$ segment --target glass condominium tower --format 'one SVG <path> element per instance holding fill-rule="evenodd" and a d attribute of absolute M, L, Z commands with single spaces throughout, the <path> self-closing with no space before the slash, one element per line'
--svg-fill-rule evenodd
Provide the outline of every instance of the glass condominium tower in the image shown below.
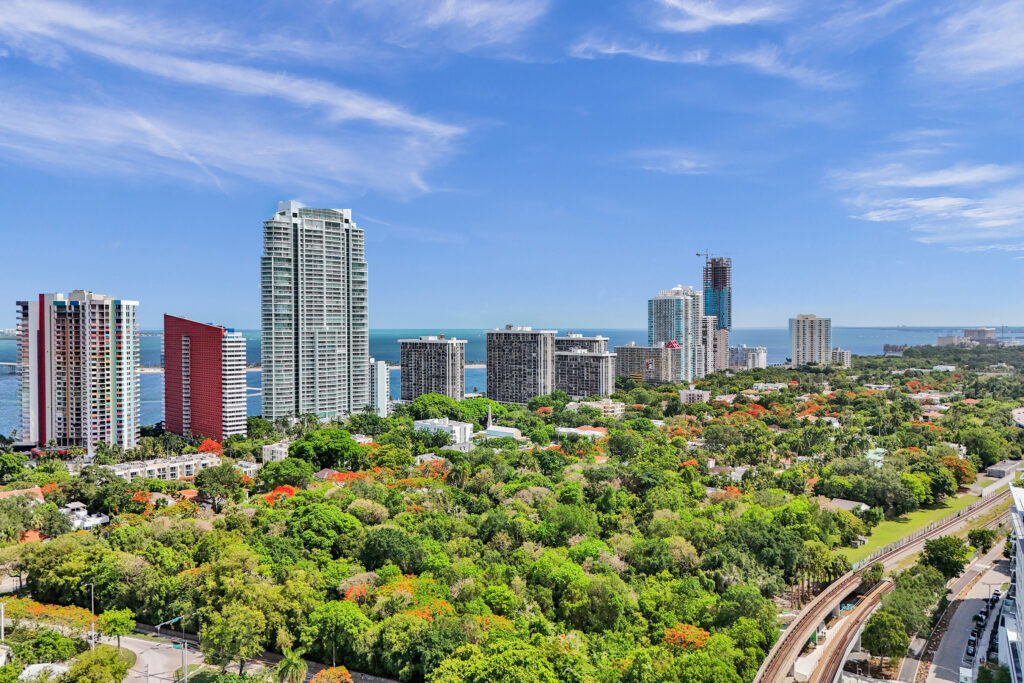
<path fill-rule="evenodd" d="M 717 321 L 717 329 L 731 329 L 732 324 L 731 313 L 731 258 L 711 257 L 706 260 L 703 272 L 704 304 L 704 314 L 708 316 L 715 316 Z"/>
<path fill-rule="evenodd" d="M 292 415 L 311 414 L 325 420 L 360 411 L 370 402 L 368 324 L 368 271 L 364 256 L 364 232 L 351 221 L 351 210 L 312 209 L 293 201 L 279 202 L 277 213 L 264 223 L 264 253 L 261 259 L 262 399 L 263 417 L 272 421 Z"/>

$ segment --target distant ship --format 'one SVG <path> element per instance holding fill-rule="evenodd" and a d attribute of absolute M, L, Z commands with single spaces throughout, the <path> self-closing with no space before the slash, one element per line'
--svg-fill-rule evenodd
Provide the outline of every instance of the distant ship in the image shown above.
<path fill-rule="evenodd" d="M 14 328 L 10 328 L 8 329 L 0 329 L 0 340 L 13 340 L 17 339 L 17 330 Z"/>

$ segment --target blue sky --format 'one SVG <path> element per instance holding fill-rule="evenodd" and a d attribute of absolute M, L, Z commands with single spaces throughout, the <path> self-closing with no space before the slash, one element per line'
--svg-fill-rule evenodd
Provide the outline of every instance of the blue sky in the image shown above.
<path fill-rule="evenodd" d="M 47 0 L 0 0 L 0 230 L 3 247 L 0 298 L 6 300 L 81 287 L 139 301 L 143 326 L 157 327 L 165 311 L 243 328 L 258 326 L 258 268 L 262 223 L 283 199 L 349 209 L 366 234 L 371 280 L 371 325 L 381 327 L 490 327 L 508 322 L 565 327 L 643 327 L 647 296 L 678 283 L 698 285 L 702 250 L 733 257 L 735 326 L 779 326 L 799 311 L 830 315 L 836 325 L 1023 324 L 1019 280 L 1024 263 L 1024 167 L 1020 119 L 1024 93 L 1024 4 L 1018 0 L 861 0 L 818 2 L 807 0 L 355 0 L 350 2 L 82 3 Z"/>

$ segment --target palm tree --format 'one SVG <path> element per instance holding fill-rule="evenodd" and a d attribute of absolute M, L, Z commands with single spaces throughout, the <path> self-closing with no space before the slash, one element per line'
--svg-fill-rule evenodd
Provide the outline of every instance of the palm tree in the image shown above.
<path fill-rule="evenodd" d="M 295 650 L 288 648 L 283 648 L 282 652 L 283 657 L 276 667 L 276 675 L 278 683 L 304 683 L 307 671 L 307 664 L 303 658 L 304 648 L 299 648 Z"/>

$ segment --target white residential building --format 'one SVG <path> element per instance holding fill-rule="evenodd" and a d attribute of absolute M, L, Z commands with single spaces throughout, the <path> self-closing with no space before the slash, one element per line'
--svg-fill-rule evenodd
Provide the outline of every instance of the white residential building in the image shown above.
<path fill-rule="evenodd" d="M 99 442 L 130 449 L 136 447 L 140 432 L 139 335 L 136 319 L 138 302 L 119 299 L 76 289 L 66 296 L 62 293 L 40 294 L 37 301 L 18 301 L 17 363 L 21 417 L 20 440 L 45 446 L 52 441 L 61 449 L 78 447 L 93 455 Z"/>
<path fill-rule="evenodd" d="M 274 444 L 264 445 L 262 448 L 262 463 L 275 462 L 283 460 L 287 458 L 291 441 L 287 440 L 282 441 Z"/>
<path fill-rule="evenodd" d="M 138 478 L 152 478 L 164 480 L 176 480 L 188 477 L 193 477 L 201 471 L 221 464 L 221 457 L 207 453 L 195 453 L 148 460 L 127 462 L 106 466 L 129 483 Z"/>
<path fill-rule="evenodd" d="M 618 418 L 623 416 L 625 412 L 625 404 L 621 402 L 611 400 L 610 398 L 604 398 L 597 401 L 591 401 L 571 402 L 565 405 L 565 410 L 576 411 L 583 407 L 587 407 L 595 409 L 599 411 L 603 417 L 611 417 Z"/>
<path fill-rule="evenodd" d="M 261 261 L 261 297 L 263 417 L 272 421 L 291 415 L 312 413 L 323 421 L 360 411 L 370 402 L 369 376 L 367 263 L 364 259 L 364 232 L 351 220 L 351 210 L 312 209 L 294 201 L 280 202 L 275 216 L 264 222 L 264 251 Z"/>
<path fill-rule="evenodd" d="M 1024 598 L 1024 531 L 1024 488 L 1010 486 L 1013 505 L 1010 511 L 1013 554 L 1011 561 L 1014 568 L 1014 581 L 1010 586 L 1005 597 L 1013 598 L 1004 601 L 998 633 L 998 653 L 999 663 L 1009 667 L 1012 683 L 1024 683 Z M 994 618 L 999 618 L 999 613 L 995 613 Z"/>
<path fill-rule="evenodd" d="M 373 358 L 369 358 L 369 365 L 370 377 L 369 381 L 370 393 L 370 405 L 376 414 L 381 417 L 387 417 L 390 411 L 390 375 L 386 361 L 377 361 Z"/>
<path fill-rule="evenodd" d="M 831 320 L 827 318 L 819 318 L 811 314 L 801 314 L 794 318 L 790 319 L 789 324 L 792 350 L 791 361 L 794 367 L 809 365 L 825 365 L 831 362 L 832 337 L 831 330 Z"/>
<path fill-rule="evenodd" d="M 704 390 L 698 390 L 691 387 L 690 389 L 679 390 L 679 395 L 681 402 L 685 404 L 702 403 L 710 403 L 711 397 L 710 391 Z"/>
<path fill-rule="evenodd" d="M 413 424 L 415 430 L 424 431 L 428 431 L 433 433 L 442 432 L 449 434 L 450 438 L 450 443 L 455 444 L 467 443 L 471 440 L 473 432 L 473 425 L 469 423 L 451 420 L 447 417 L 418 420 L 415 420 Z"/>
<path fill-rule="evenodd" d="M 729 362 L 729 367 L 736 369 L 760 369 L 767 368 L 768 364 L 767 357 L 767 348 L 762 346 L 756 347 L 748 347 L 744 344 L 730 347 Z"/>
<path fill-rule="evenodd" d="M 691 381 L 713 371 L 715 364 L 715 340 L 725 339 L 727 345 L 727 335 L 716 335 L 717 321 L 714 316 L 705 316 L 703 294 L 690 287 L 679 285 L 671 289 L 661 291 L 648 301 L 648 347 L 655 347 L 673 342 L 679 345 L 681 356 L 681 381 Z"/>
<path fill-rule="evenodd" d="M 837 365 L 844 368 L 848 368 L 852 367 L 852 355 L 850 351 L 835 347 L 831 349 L 830 359 L 832 364 Z"/>

